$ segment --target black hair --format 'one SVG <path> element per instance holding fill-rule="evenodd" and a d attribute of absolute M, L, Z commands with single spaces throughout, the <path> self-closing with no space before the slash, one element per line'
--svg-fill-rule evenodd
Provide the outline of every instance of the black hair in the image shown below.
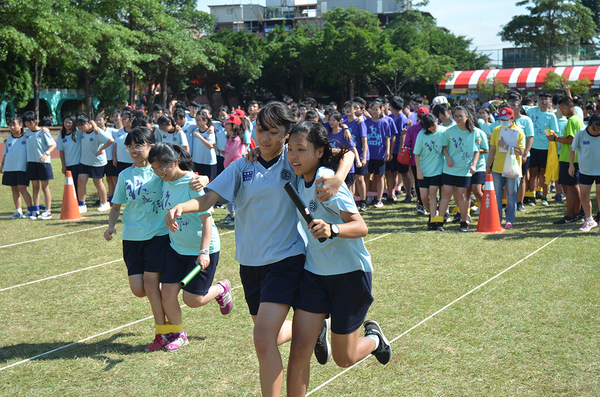
<path fill-rule="evenodd" d="M 67 135 L 67 131 L 64 125 L 64 123 L 66 119 L 70 119 L 72 123 L 71 132 L 71 137 L 74 142 L 76 142 L 76 123 L 75 125 L 76 118 L 74 115 L 70 114 L 63 118 L 63 123 L 60 134 L 62 140 Z"/>
<path fill-rule="evenodd" d="M 522 99 L 522 104 L 528 106 L 533 106 L 535 103 L 534 99 L 530 97 L 526 97 Z"/>
<path fill-rule="evenodd" d="M 424 127 L 426 136 L 433 133 L 428 129 L 434 126 L 437 121 L 437 120 L 436 116 L 430 113 L 426 113 L 428 114 L 423 114 L 421 117 L 421 123 Z"/>
<path fill-rule="evenodd" d="M 248 103 L 248 108 L 249 110 L 250 106 L 254 105 L 258 105 L 260 109 L 260 103 L 258 101 L 254 100 L 253 100 Z"/>
<path fill-rule="evenodd" d="M 201 111 L 202 110 L 206 110 L 210 113 L 211 113 L 212 116 L 213 112 L 213 108 L 209 105 L 202 105 Z"/>
<path fill-rule="evenodd" d="M 306 97 L 304 101 L 306 103 L 311 107 L 309 108 L 315 108 L 317 106 L 317 102 L 314 98 L 310 97 Z"/>
<path fill-rule="evenodd" d="M 359 107 L 362 109 L 364 109 L 366 105 L 366 101 L 361 97 L 358 96 L 354 97 L 352 101 L 359 104 Z"/>
<path fill-rule="evenodd" d="M 164 107 L 158 104 L 155 104 L 153 107 L 153 112 L 156 111 L 164 112 Z"/>
<path fill-rule="evenodd" d="M 543 91 L 541 91 L 538 95 L 538 99 L 539 97 L 546 98 L 552 98 L 552 96 L 549 92 Z"/>
<path fill-rule="evenodd" d="M 413 94 L 410 98 L 411 101 L 415 101 L 416 102 L 420 105 L 424 103 L 424 97 L 419 94 Z"/>
<path fill-rule="evenodd" d="M 229 114 L 229 110 L 228 106 L 223 106 L 219 108 L 219 112 L 223 111 L 224 112 L 228 114 Z"/>
<path fill-rule="evenodd" d="M 178 162 L 178 165 L 181 170 L 192 171 L 194 167 L 191 155 L 186 150 L 180 146 L 175 144 L 161 142 L 154 145 L 150 151 L 148 159 L 149 163 L 159 162 L 160 164 L 167 165 L 172 164 L 177 158 Z"/>
<path fill-rule="evenodd" d="M 463 111 L 467 116 L 466 122 L 465 124 L 470 133 L 474 133 L 474 125 L 472 117 L 469 111 L 466 107 L 460 106 L 456 106 L 452 112 L 454 116 L 457 111 Z"/>
<path fill-rule="evenodd" d="M 401 97 L 397 96 L 394 96 L 389 102 L 390 106 L 395 110 L 400 111 L 404 108 L 404 101 Z"/>
<path fill-rule="evenodd" d="M 172 115 L 173 119 L 178 118 L 176 117 L 181 117 L 185 118 L 186 117 L 185 110 L 182 108 L 175 108 L 174 110 L 173 108 Z"/>
<path fill-rule="evenodd" d="M 76 118 L 75 125 L 78 126 L 84 125 L 89 122 L 89 120 L 86 116 L 82 115 L 80 115 Z"/>
<path fill-rule="evenodd" d="M 512 90 L 514 91 L 510 91 L 508 95 L 508 100 L 516 99 L 521 100 L 522 98 L 522 96 L 520 92 L 516 91 Z"/>
<path fill-rule="evenodd" d="M 260 111 L 257 117 L 256 126 L 264 131 L 274 128 L 283 127 L 285 132 L 289 131 L 296 121 L 290 109 L 284 103 L 274 101 L 266 104 Z"/>
<path fill-rule="evenodd" d="M 292 128 L 290 132 L 290 137 L 295 134 L 307 133 L 306 140 L 312 144 L 316 149 L 321 148 L 324 150 L 323 155 L 320 159 L 320 165 L 333 169 L 336 168 L 339 162 L 348 149 L 342 148 L 340 152 L 336 154 L 333 153 L 330 144 L 329 136 L 327 131 L 322 123 L 307 121 L 302 121 Z"/>
<path fill-rule="evenodd" d="M 565 105 L 571 107 L 569 106 L 573 105 L 573 102 L 571 98 L 567 96 L 563 96 L 562 98 L 558 100 L 558 105 Z"/>
<path fill-rule="evenodd" d="M 557 94 L 559 93 L 552 95 L 552 102 L 554 106 L 557 106 L 560 99 L 565 95 L 561 94 Z"/>
<path fill-rule="evenodd" d="M 341 122 L 342 117 L 341 113 L 336 110 L 333 110 L 329 115 L 329 119 L 334 118 L 337 122 Z"/>
<path fill-rule="evenodd" d="M 36 121 L 37 123 L 37 119 L 34 111 L 28 111 L 23 114 L 23 122 L 29 122 Z"/>
<path fill-rule="evenodd" d="M 131 111 L 124 111 L 122 115 L 122 117 L 125 117 L 129 119 L 132 123 L 132 129 L 138 126 L 139 124 L 138 116 L 133 112 Z"/>
<path fill-rule="evenodd" d="M 289 106 L 293 104 L 294 103 L 293 98 L 290 97 L 286 95 L 285 97 L 284 95 L 282 102 Z"/>
<path fill-rule="evenodd" d="M 200 106 L 198 102 L 194 100 L 190 102 L 189 106 L 192 107 L 192 106 L 198 108 L 200 108 Z"/>
<path fill-rule="evenodd" d="M 301 102 L 298 106 L 298 108 L 303 107 L 307 109 L 308 110 L 310 110 L 310 104 L 309 104 L 306 102 Z"/>
<path fill-rule="evenodd" d="M 155 143 L 155 137 L 154 133 L 150 128 L 143 126 L 138 127 L 134 128 L 126 135 L 125 140 L 125 145 L 138 144 L 146 144 L 151 145 Z"/>
<path fill-rule="evenodd" d="M 174 130 L 171 132 L 169 133 L 174 133 L 175 131 L 175 128 L 177 125 L 173 119 L 174 118 L 172 118 L 168 116 L 162 116 L 156 121 L 160 128 L 160 126 L 165 126 L 170 125 Z"/>
<path fill-rule="evenodd" d="M 329 106 L 334 107 L 336 108 L 338 105 L 335 101 L 333 101 L 329 103 Z"/>
<path fill-rule="evenodd" d="M 138 126 L 147 127 L 151 127 L 152 125 L 152 121 L 151 117 L 147 115 L 143 115 L 138 119 L 137 124 Z"/>
<path fill-rule="evenodd" d="M 187 106 L 186 105 L 183 101 L 177 99 L 174 108 L 174 112 L 176 108 L 177 109 L 183 109 L 185 114 L 185 110 L 187 110 Z"/>
<path fill-rule="evenodd" d="M 245 145 L 247 144 L 244 137 L 245 133 L 245 131 L 243 127 L 238 125 L 234 123 L 225 123 L 231 125 L 233 138 L 238 137 L 240 138 L 241 142 Z"/>
<path fill-rule="evenodd" d="M 120 116 L 122 116 L 123 112 L 119 109 L 115 109 L 110 112 L 110 114 L 111 116 L 115 114 L 116 113 Z"/>
<path fill-rule="evenodd" d="M 389 100 L 384 96 L 380 97 L 378 97 L 377 100 L 381 102 L 383 105 L 384 103 L 384 105 L 389 103 Z"/>
<path fill-rule="evenodd" d="M 300 119 L 301 116 L 298 108 L 296 107 L 295 107 L 291 109 L 290 110 L 295 121 L 296 120 Z"/>
<path fill-rule="evenodd" d="M 213 124 L 211 119 L 203 112 L 198 112 L 196 115 L 196 119 L 200 118 L 207 123 L 208 127 L 212 126 Z"/>
<path fill-rule="evenodd" d="M 599 113 L 595 113 L 591 115 L 588 120 L 588 127 L 600 127 L 600 115 Z"/>
<path fill-rule="evenodd" d="M 310 121 L 314 121 L 316 122 L 320 120 L 320 117 L 317 111 L 311 109 L 307 111 L 305 115 L 305 120 Z"/>

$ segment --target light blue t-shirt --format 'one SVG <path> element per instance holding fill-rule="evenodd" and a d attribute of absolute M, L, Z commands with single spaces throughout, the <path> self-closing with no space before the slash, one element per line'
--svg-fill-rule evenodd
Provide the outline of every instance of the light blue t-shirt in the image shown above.
<path fill-rule="evenodd" d="M 210 150 L 198 137 L 193 137 L 192 144 L 192 158 L 194 163 L 208 165 L 213 165 L 217 163 L 216 158 L 216 150 L 211 148 Z M 209 133 L 210 127 L 202 133 L 197 126 L 193 131 L 197 132 L 205 139 L 210 142 L 214 144 L 215 142 L 215 134 Z"/>
<path fill-rule="evenodd" d="M 11 135 L 6 140 L 3 153 L 4 157 L 4 171 L 7 172 L 16 172 L 14 171 L 26 172 L 27 166 L 27 150 L 26 139 L 24 135 L 20 137 L 16 138 Z"/>
<path fill-rule="evenodd" d="M 534 130 L 533 123 L 529 117 L 528 116 L 524 116 L 522 115 L 519 119 L 515 119 L 515 123 L 519 126 L 524 133 L 526 142 L 527 145 L 527 139 L 534 137 Z M 530 157 L 531 153 L 529 152 L 527 157 Z"/>
<path fill-rule="evenodd" d="M 100 130 L 97 135 L 95 132 L 85 133 L 81 136 L 81 156 L 80 163 L 88 166 L 99 167 L 105 166 L 107 163 L 105 151 L 104 151 L 98 156 L 97 153 L 99 149 L 112 139 L 112 138 Z"/>
<path fill-rule="evenodd" d="M 133 164 L 131 157 L 125 148 L 125 140 L 128 133 L 124 129 L 120 129 L 115 133 L 114 137 L 116 148 L 117 161 L 122 163 Z M 156 136 L 156 131 L 155 134 Z"/>
<path fill-rule="evenodd" d="M 490 124 L 489 126 L 483 119 L 478 119 L 478 123 L 479 127 L 485 134 L 490 135 L 491 135 L 492 131 L 490 128 Z"/>
<path fill-rule="evenodd" d="M 235 258 L 240 264 L 248 266 L 262 266 L 278 262 L 286 258 L 305 253 L 305 246 L 298 229 L 299 224 L 295 214 L 296 208 L 284 189 L 284 185 L 289 182 L 296 187 L 297 177 L 287 159 L 287 146 L 284 146 L 282 154 L 268 163 L 261 159 L 255 164 L 247 162 L 245 158 L 238 159 L 233 162 L 206 187 L 229 201 L 236 200 L 235 236 L 236 244 L 236 253 Z"/>
<path fill-rule="evenodd" d="M 55 144 L 55 142 L 49 132 L 44 133 L 42 129 L 34 132 L 29 129 L 24 130 L 24 135 L 26 140 L 27 154 L 27 162 L 33 162 L 38 163 L 49 147 Z M 46 156 L 45 163 L 51 163 L 51 156 Z"/>
<path fill-rule="evenodd" d="M 206 214 L 211 215 L 207 212 L 182 214 L 176 221 L 180 230 L 173 232 L 169 232 L 170 241 L 170 245 L 179 255 L 196 256 L 200 254 L 203 227 L 200 216 Z M 189 185 L 194 175 L 192 171 L 177 180 L 165 182 L 163 185 L 162 197 L 160 203 L 162 211 L 166 213 L 172 209 L 175 205 L 189 201 L 191 199 L 204 195 L 203 191 L 199 192 L 192 190 Z M 214 223 L 212 216 L 209 221 L 212 223 L 212 232 L 209 253 L 212 254 L 220 251 L 220 240 L 218 230 Z"/>
<path fill-rule="evenodd" d="M 549 141 L 545 133 L 545 129 L 550 129 L 559 134 L 559 128 L 556 116 L 551 112 L 542 112 L 539 107 L 532 107 L 527 110 L 528 115 L 531 119 L 534 127 L 534 139 L 532 148 L 538 150 L 548 150 L 549 146 Z"/>
<path fill-rule="evenodd" d="M 105 151 L 106 157 L 108 162 L 112 162 L 113 158 L 113 154 L 114 148 L 115 143 L 113 142 Z M 114 140 L 114 133 L 119 130 L 115 129 L 117 128 L 108 127 L 104 130 L 105 134 L 111 136 Z"/>
<path fill-rule="evenodd" d="M 197 127 L 195 123 L 193 124 L 187 124 L 186 122 L 186 124 L 182 130 L 185 135 L 188 145 L 190 149 L 190 154 L 192 153 L 193 137 L 193 131 L 197 130 L 198 127 Z"/>
<path fill-rule="evenodd" d="M 122 235 L 123 240 L 136 241 L 145 241 L 157 236 L 167 235 L 169 231 L 165 225 L 164 214 L 160 208 L 160 203 L 163 184 L 162 179 L 155 175 L 150 165 L 143 167 L 127 168 L 119 174 L 112 202 L 119 205 L 126 204 L 123 214 L 123 228 Z"/>
<path fill-rule="evenodd" d="M 217 121 L 213 121 L 213 125 L 215 129 L 215 139 L 217 148 L 221 151 L 224 151 L 227 140 L 227 136 L 223 126 L 221 122 Z M 216 155 L 219 156 L 223 157 L 224 156 L 217 152 Z"/>
<path fill-rule="evenodd" d="M 418 133 L 413 151 L 414 155 L 419 155 L 421 170 L 424 177 L 431 177 L 441 175 L 445 160 L 442 151 L 446 128 L 438 125 L 438 130 L 434 133 L 426 134 L 424 129 Z"/>
<path fill-rule="evenodd" d="M 64 156 L 65 162 L 65 166 L 68 167 L 80 164 L 81 157 L 82 137 L 83 133 L 77 128 L 75 132 L 64 136 L 64 139 L 60 134 L 57 138 L 57 149 L 64 152 Z M 75 134 L 75 141 L 73 141 L 73 134 Z"/>
<path fill-rule="evenodd" d="M 577 152 L 578 161 L 580 174 L 581 173 L 588 176 L 600 176 L 600 136 L 593 136 L 588 132 L 586 127 L 577 132 L 571 144 L 571 151 Z"/>
<path fill-rule="evenodd" d="M 373 272 L 371 257 L 364 244 L 363 238 L 350 239 L 346 238 L 327 239 L 323 244 L 313 237 L 307 227 L 307 223 L 297 210 L 296 212 L 307 237 L 307 244 L 305 269 L 314 274 L 325 276 L 349 273 L 354 271 Z M 299 178 L 296 186 L 300 197 L 307 207 L 314 219 L 321 219 L 328 223 L 335 224 L 341 224 L 346 223 L 341 215 L 341 211 L 352 213 L 358 213 L 354 198 L 344 183 L 337 194 L 324 202 L 320 202 L 315 198 L 316 190 L 315 181 L 322 176 L 333 176 L 335 171 L 321 166 L 317 171 L 315 177 L 312 182 L 306 184 L 303 177 Z"/>
<path fill-rule="evenodd" d="M 167 143 L 176 144 L 182 147 L 189 146 L 188 141 L 186 135 L 183 131 L 175 131 L 172 133 L 168 133 L 163 131 L 159 129 L 159 133 L 161 133 L 161 142 Z"/>
<path fill-rule="evenodd" d="M 444 134 L 445 136 L 443 146 L 448 147 L 448 152 L 454 163 L 453 167 L 449 167 L 444 159 L 443 173 L 450 175 L 464 177 L 468 177 L 472 176 L 469 170 L 473 162 L 473 157 L 475 152 L 479 152 L 475 140 L 478 135 L 475 131 L 472 133 L 467 130 L 463 131 L 456 125 L 445 130 Z"/>
<path fill-rule="evenodd" d="M 478 135 L 477 139 L 481 139 L 480 144 L 475 143 L 479 150 L 489 150 L 489 144 L 486 133 L 482 130 L 476 127 L 475 126 L 475 131 Z M 480 153 L 476 167 L 476 172 L 486 172 L 486 166 L 488 158 L 488 153 L 482 154 Z"/>

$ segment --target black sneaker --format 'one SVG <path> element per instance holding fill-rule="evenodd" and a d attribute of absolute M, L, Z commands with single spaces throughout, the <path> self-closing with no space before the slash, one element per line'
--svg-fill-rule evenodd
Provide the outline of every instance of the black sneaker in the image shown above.
<path fill-rule="evenodd" d="M 427 222 L 427 230 L 430 231 L 435 231 L 436 229 L 436 224 L 438 223 L 435 223 Z"/>
<path fill-rule="evenodd" d="M 320 364 L 324 365 L 328 362 L 331 357 L 331 348 L 330 344 L 328 340 L 328 333 L 330 326 L 330 318 L 326 318 L 323 323 L 319 336 L 314 349 L 314 353 L 317 360 Z"/>
<path fill-rule="evenodd" d="M 441 232 L 445 231 L 444 226 L 443 228 L 443 223 L 436 223 L 435 230 L 438 231 L 443 231 Z"/>
<path fill-rule="evenodd" d="M 517 211 L 526 211 L 525 207 L 523 203 L 518 203 L 517 206 Z"/>
<path fill-rule="evenodd" d="M 461 222 L 459 230 L 461 232 L 468 232 L 469 229 L 468 226 L 467 222 Z"/>
<path fill-rule="evenodd" d="M 395 197 L 393 196 L 389 196 L 387 199 L 387 203 L 390 204 L 394 204 L 395 202 Z"/>
<path fill-rule="evenodd" d="M 539 191 L 536 191 L 535 198 L 538 199 L 542 199 L 543 197 L 543 192 Z"/>
<path fill-rule="evenodd" d="M 365 336 L 374 335 L 378 336 L 379 342 L 379 346 L 372 353 L 381 364 L 385 365 L 390 361 L 392 352 L 391 345 L 383 333 L 378 323 L 372 320 L 369 320 L 364 323 L 365 332 Z"/>
<path fill-rule="evenodd" d="M 598 224 L 600 221 L 600 212 L 598 212 L 596 216 L 595 215 L 594 219 Z"/>
<path fill-rule="evenodd" d="M 387 201 L 389 196 L 388 197 L 388 193 L 383 193 L 382 195 L 382 199 L 383 201 Z"/>
<path fill-rule="evenodd" d="M 452 223 L 457 223 L 461 222 L 461 217 L 460 212 L 456 212 L 454 215 L 454 217 L 452 221 Z"/>
<path fill-rule="evenodd" d="M 450 219 L 450 215 L 449 212 L 446 212 L 444 215 L 444 222 L 446 222 Z"/>
<path fill-rule="evenodd" d="M 412 197 L 414 196 L 410 195 L 406 195 L 405 199 L 401 202 L 406 203 L 412 203 Z"/>
<path fill-rule="evenodd" d="M 358 207 L 359 211 L 363 212 L 367 211 L 367 205 L 365 201 L 360 201 Z"/>
<path fill-rule="evenodd" d="M 568 217 L 566 216 L 561 219 L 557 221 L 553 222 L 553 224 L 558 225 L 571 224 L 575 222 L 575 221 L 574 217 Z"/>
<path fill-rule="evenodd" d="M 535 206 L 536 204 L 536 199 L 532 197 L 530 197 L 528 204 L 530 206 Z"/>

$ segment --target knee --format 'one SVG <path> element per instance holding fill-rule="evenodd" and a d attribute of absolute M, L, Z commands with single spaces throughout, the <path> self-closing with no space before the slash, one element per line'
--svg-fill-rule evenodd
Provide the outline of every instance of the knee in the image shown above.
<path fill-rule="evenodd" d="M 344 353 L 337 353 L 333 350 L 332 355 L 334 361 L 338 366 L 343 368 L 347 368 L 353 365 L 354 363 L 348 355 Z"/>
<path fill-rule="evenodd" d="M 137 297 L 142 298 L 146 296 L 146 293 L 143 285 L 130 285 L 130 288 L 133 294 Z"/>
<path fill-rule="evenodd" d="M 266 355 L 269 349 L 273 347 L 277 348 L 277 340 L 276 336 L 274 337 L 270 334 L 259 328 L 255 327 L 254 332 L 254 343 L 256 351 L 258 356 L 262 356 Z"/>
<path fill-rule="evenodd" d="M 185 305 L 191 308 L 197 308 L 203 306 L 202 299 L 205 297 L 202 295 L 196 295 L 185 293 L 183 295 L 183 301 Z"/>

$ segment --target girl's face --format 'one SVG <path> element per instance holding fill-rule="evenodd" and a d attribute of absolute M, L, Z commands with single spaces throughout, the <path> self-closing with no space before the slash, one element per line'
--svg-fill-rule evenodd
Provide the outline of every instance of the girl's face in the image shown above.
<path fill-rule="evenodd" d="M 348 116 L 354 113 L 352 105 L 346 105 L 344 108 L 344 114 L 346 114 Z"/>
<path fill-rule="evenodd" d="M 152 171 L 164 181 L 166 182 L 174 180 L 177 168 L 178 161 L 177 159 L 172 163 L 166 165 L 157 161 L 151 163 Z"/>
<path fill-rule="evenodd" d="M 95 119 L 95 121 L 98 127 L 102 129 L 104 129 L 105 125 L 105 121 L 104 117 L 101 116 L 97 116 Z"/>
<path fill-rule="evenodd" d="M 122 119 L 123 124 L 124 128 L 129 129 L 131 129 L 132 125 L 132 121 L 130 120 L 129 116 L 123 116 Z"/>
<path fill-rule="evenodd" d="M 362 113 L 362 108 L 360 106 L 356 106 L 353 108 L 355 117 L 359 117 Z"/>
<path fill-rule="evenodd" d="M 334 118 L 330 117 L 329 122 L 330 127 L 333 128 L 338 128 L 340 124 L 341 123 Z"/>
<path fill-rule="evenodd" d="M 600 135 L 600 126 L 590 125 L 588 128 L 588 132 L 589 130 L 591 134 L 596 135 Z"/>
<path fill-rule="evenodd" d="M 377 118 L 379 118 L 381 114 L 381 107 L 378 105 L 372 105 L 370 108 L 370 112 L 372 117 Z"/>
<path fill-rule="evenodd" d="M 403 114 L 407 117 L 410 117 L 411 116 L 411 112 L 410 107 L 407 106 L 402 109 Z"/>
<path fill-rule="evenodd" d="M 233 132 L 233 127 L 232 123 L 225 123 L 224 126 L 224 128 L 228 135 L 231 135 Z"/>
<path fill-rule="evenodd" d="M 10 122 L 9 127 L 10 131 L 13 136 L 19 136 L 21 135 L 22 125 L 15 120 L 14 120 Z"/>
<path fill-rule="evenodd" d="M 115 112 L 116 113 L 113 113 L 112 117 L 111 117 L 114 123 L 119 123 L 117 122 L 122 121 L 121 115 L 119 113 Z"/>
<path fill-rule="evenodd" d="M 159 127 L 163 132 L 168 133 L 172 131 L 173 127 L 169 124 L 164 124 L 166 125 L 160 125 Z"/>
<path fill-rule="evenodd" d="M 454 119 L 458 126 L 463 127 L 466 125 L 466 122 L 468 118 L 467 114 L 464 111 L 460 110 L 456 110 L 454 113 Z"/>
<path fill-rule="evenodd" d="M 449 111 L 441 111 L 439 114 L 439 119 L 443 122 L 447 122 L 445 121 L 449 120 L 451 115 Z"/>
<path fill-rule="evenodd" d="M 437 119 L 433 122 L 435 123 L 430 127 L 429 126 L 428 131 L 433 132 L 431 133 L 435 133 L 436 132 L 438 128 L 438 124 Z"/>
<path fill-rule="evenodd" d="M 219 120 L 223 121 L 228 119 L 229 115 L 225 112 L 224 111 L 220 111 L 219 114 Z"/>
<path fill-rule="evenodd" d="M 78 129 L 84 133 L 88 133 L 92 131 L 92 125 L 88 122 L 86 122 L 86 123 L 82 125 L 77 125 Z"/>
<path fill-rule="evenodd" d="M 196 124 L 200 129 L 205 130 L 207 127 L 207 122 L 201 117 L 197 117 L 196 120 Z"/>
<path fill-rule="evenodd" d="M 323 155 L 325 149 L 316 147 L 306 139 L 308 134 L 308 133 L 291 134 L 288 144 L 288 161 L 292 166 L 296 175 L 304 176 L 305 181 L 309 182 L 313 180 L 316 172 L 320 165 L 320 159 Z"/>
<path fill-rule="evenodd" d="M 139 167 L 144 167 L 148 165 L 148 159 L 149 153 L 153 145 L 147 143 L 141 144 L 132 143 L 131 145 L 127 145 L 126 149 L 129 153 L 131 158 L 135 164 Z"/>
<path fill-rule="evenodd" d="M 66 130 L 66 135 L 67 135 L 71 134 L 72 130 L 73 122 L 70 118 L 68 118 L 64 120 L 63 125 Z"/>
<path fill-rule="evenodd" d="M 280 155 L 288 135 L 283 126 L 271 127 L 267 130 L 263 130 L 257 125 L 256 134 L 257 143 L 260 149 L 261 153 L 260 155 L 264 160 L 269 161 Z"/>

